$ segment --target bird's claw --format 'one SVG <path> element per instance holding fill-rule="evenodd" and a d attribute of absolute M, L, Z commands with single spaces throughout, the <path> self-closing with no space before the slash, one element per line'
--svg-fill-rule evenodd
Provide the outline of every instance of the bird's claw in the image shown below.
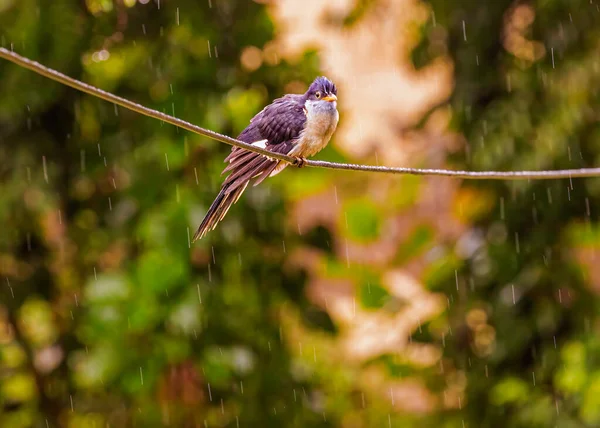
<path fill-rule="evenodd" d="M 305 167 L 307 160 L 305 157 L 300 156 L 296 157 L 295 158 L 295 162 L 294 164 L 299 168 Z"/>

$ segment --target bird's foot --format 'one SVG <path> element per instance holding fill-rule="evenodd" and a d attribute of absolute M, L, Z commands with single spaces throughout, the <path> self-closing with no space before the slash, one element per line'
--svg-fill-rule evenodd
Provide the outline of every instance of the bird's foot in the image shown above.
<path fill-rule="evenodd" d="M 298 156 L 296 157 L 295 158 L 295 162 L 294 164 L 299 168 L 301 168 L 305 166 L 307 161 L 306 157 Z"/>

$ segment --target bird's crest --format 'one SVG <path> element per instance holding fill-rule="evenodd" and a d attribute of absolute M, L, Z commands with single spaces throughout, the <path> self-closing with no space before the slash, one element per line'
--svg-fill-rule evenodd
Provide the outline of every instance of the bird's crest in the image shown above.
<path fill-rule="evenodd" d="M 337 95 L 337 88 L 335 84 L 325 76 L 321 76 L 316 78 L 310 86 L 308 92 L 314 92 L 318 90 L 324 93 L 328 93 L 332 94 Z"/>

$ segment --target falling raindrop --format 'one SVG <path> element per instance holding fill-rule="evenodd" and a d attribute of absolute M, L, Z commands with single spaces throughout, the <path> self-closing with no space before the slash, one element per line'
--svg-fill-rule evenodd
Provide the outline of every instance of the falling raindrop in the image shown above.
<path fill-rule="evenodd" d="M 43 162 L 43 173 L 45 182 L 48 183 L 48 175 L 46 161 L 46 157 L 44 156 L 42 156 Z"/>
<path fill-rule="evenodd" d="M 8 286 L 11 293 L 12 298 L 14 299 L 15 295 L 14 297 L 14 291 L 11 285 L 8 277 L 6 277 L 6 281 Z"/>
<path fill-rule="evenodd" d="M 349 252 L 348 239 L 346 239 L 345 242 L 345 252 L 347 265 L 348 269 L 350 267 Z"/>
<path fill-rule="evenodd" d="M 589 198 L 587 197 L 585 198 L 586 212 L 586 216 L 589 217 L 590 217 L 591 213 L 590 209 Z"/>

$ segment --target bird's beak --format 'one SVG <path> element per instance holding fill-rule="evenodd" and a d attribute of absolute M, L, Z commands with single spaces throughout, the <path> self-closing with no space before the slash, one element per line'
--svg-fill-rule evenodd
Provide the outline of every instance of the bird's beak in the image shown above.
<path fill-rule="evenodd" d="M 337 96 L 333 94 L 328 94 L 328 95 L 322 98 L 322 100 L 330 102 L 337 101 Z"/>

